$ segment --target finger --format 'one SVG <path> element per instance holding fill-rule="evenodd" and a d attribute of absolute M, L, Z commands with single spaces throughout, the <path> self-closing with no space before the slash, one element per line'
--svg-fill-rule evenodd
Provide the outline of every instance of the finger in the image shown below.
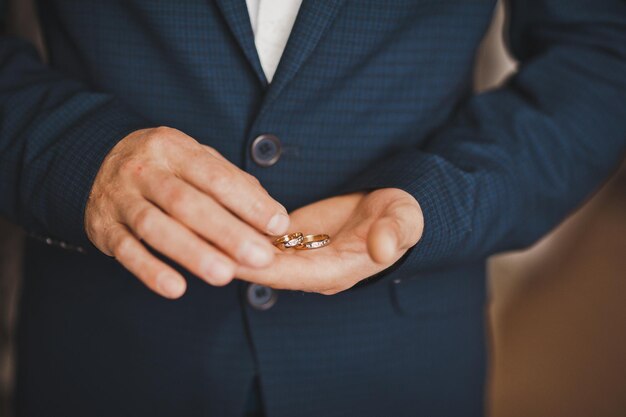
<path fill-rule="evenodd" d="M 326 262 L 316 262 L 314 259 L 294 254 L 288 254 L 278 253 L 275 258 L 270 267 L 263 269 L 255 269 L 244 267 L 239 267 L 236 274 L 238 278 L 250 282 L 278 289 L 296 289 L 309 292 L 321 292 L 325 290 L 333 280 L 332 273 L 332 268 L 329 269 L 322 266 Z"/>
<path fill-rule="evenodd" d="M 398 229 L 397 222 L 394 218 L 385 217 L 380 219 L 373 223 L 368 234 L 367 245 L 370 256 L 376 263 L 387 264 L 391 262 L 396 258 L 399 251 L 398 238 L 398 234 L 401 233 Z"/>
<path fill-rule="evenodd" d="M 418 205 L 411 203 L 391 204 L 380 218 L 373 222 L 368 233 L 367 242 L 368 252 L 373 260 L 378 263 L 387 264 L 394 262 L 398 259 L 411 247 L 415 245 L 421 236 L 422 226 L 421 211 Z"/>
<path fill-rule="evenodd" d="M 235 267 L 234 262 L 214 247 L 196 235 L 184 226 L 165 214 L 158 208 L 146 200 L 140 198 L 132 202 L 131 209 L 120 213 L 121 218 L 138 237 L 142 239 L 153 248 L 179 264 L 202 279 L 213 285 L 226 285 L 233 279 Z"/>
<path fill-rule="evenodd" d="M 158 294 L 168 298 L 175 299 L 183 295 L 186 290 L 186 282 L 182 276 L 172 268 L 152 255 L 138 239 L 122 224 L 113 227 L 110 233 L 109 250 L 118 261 L 149 288 Z"/>
<path fill-rule="evenodd" d="M 275 248 L 267 239 L 249 225 L 236 217 L 213 199 L 182 180 L 167 172 L 163 171 L 152 175 L 141 185 L 144 196 L 199 235 L 222 249 L 225 253 L 243 264 L 253 267 L 265 267 L 273 260 Z"/>
<path fill-rule="evenodd" d="M 294 290 L 327 294 L 334 294 L 350 287 L 360 280 L 381 270 L 370 259 L 364 248 L 356 250 L 347 247 L 335 250 L 331 247 L 307 251 L 299 251 L 295 253 L 277 253 L 270 267 L 263 269 L 255 269 L 244 267 L 239 267 L 235 275 L 242 280 L 279 289 Z"/>
<path fill-rule="evenodd" d="M 209 146 L 205 145 L 201 145 L 208 153 L 216 158 L 220 159 L 224 163 L 230 164 L 238 170 L 248 180 L 255 186 L 261 187 L 261 183 L 257 178 L 245 171 L 244 171 L 232 164 L 222 155 L 213 148 Z M 262 189 L 265 193 L 265 189 Z"/>
<path fill-rule="evenodd" d="M 202 191 L 208 194 L 236 215 L 255 228 L 263 232 L 273 235 L 281 235 L 287 232 L 289 225 L 289 217 L 284 207 L 271 197 L 260 185 L 253 182 L 238 168 L 223 158 L 216 158 L 205 151 L 200 154 L 195 154 L 184 160 L 178 170 L 178 174 L 184 179 Z"/>

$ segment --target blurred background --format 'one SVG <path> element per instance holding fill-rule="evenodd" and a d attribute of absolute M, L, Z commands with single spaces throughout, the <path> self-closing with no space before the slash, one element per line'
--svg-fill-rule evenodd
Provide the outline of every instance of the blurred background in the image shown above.
<path fill-rule="evenodd" d="M 491 300 L 486 316 L 489 323 L 489 341 L 491 360 L 486 402 L 490 417 L 587 417 L 591 416 L 626 417 L 626 162 L 599 190 L 595 195 L 553 231 L 528 250 L 491 257 L 489 265 Z M 12 348 L 16 301 L 18 296 L 23 236 L 18 228 L 0 220 L 0 417 L 9 417 L 14 355 Z M 507 54 L 504 46 L 503 29 L 506 20 L 502 5 L 499 5 L 492 25 L 478 53 L 475 83 L 478 92 L 497 86 L 515 70 L 515 63 Z M 31 40 L 41 48 L 42 43 L 31 0 L 18 0 L 10 11 L 10 30 Z"/>

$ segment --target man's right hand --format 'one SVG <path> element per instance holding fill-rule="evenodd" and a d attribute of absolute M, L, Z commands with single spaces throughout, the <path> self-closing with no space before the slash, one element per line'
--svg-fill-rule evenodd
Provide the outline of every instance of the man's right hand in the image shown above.
<path fill-rule="evenodd" d="M 133 132 L 117 144 L 106 157 L 95 179 L 86 209 L 85 224 L 87 235 L 94 245 L 107 255 L 115 257 L 119 262 L 155 292 L 169 298 L 178 298 L 186 291 L 186 283 L 183 277 L 171 267 L 150 253 L 141 241 L 212 285 L 225 285 L 231 281 L 238 265 L 259 268 L 266 267 L 272 262 L 276 249 L 263 234 L 280 235 L 287 232 L 289 220 L 286 210 L 265 191 L 257 179 L 229 162 L 215 150 L 174 129 L 161 127 Z"/>

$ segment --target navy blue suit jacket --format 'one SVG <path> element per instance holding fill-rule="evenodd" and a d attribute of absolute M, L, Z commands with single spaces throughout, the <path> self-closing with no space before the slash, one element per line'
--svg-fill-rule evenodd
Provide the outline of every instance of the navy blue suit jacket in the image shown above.
<path fill-rule="evenodd" d="M 426 416 L 481 415 L 485 361 L 483 311 L 485 296 L 484 258 L 497 251 L 527 246 L 551 228 L 586 197 L 615 167 L 626 147 L 626 3 L 622 0 L 520 0 L 510 2 L 509 44 L 521 68 L 503 87 L 477 96 L 471 90 L 475 51 L 492 17 L 495 0 L 304 0 L 273 82 L 268 85 L 257 57 L 244 0 L 40 0 L 39 13 L 49 57 L 45 65 L 27 42 L 6 36 L 0 41 L 0 213 L 29 231 L 19 334 L 18 407 L 21 416 L 240 416 L 253 377 L 259 376 L 264 404 L 270 416 Z M 109 149 L 132 130 L 160 125 L 174 127 L 211 146 L 258 179 L 288 210 L 337 193 L 386 187 L 404 188 L 420 202 L 426 219 L 423 239 L 395 266 L 353 289 L 332 297 L 281 290 L 276 304 L 267 311 L 256 311 L 246 303 L 244 282 L 215 289 L 190 276 L 189 294 L 174 303 L 152 294 L 120 266 L 90 246 L 83 227 L 84 208 L 94 176 Z M 250 142 L 261 133 L 274 133 L 284 144 L 279 162 L 268 169 L 255 164 L 250 155 Z"/>

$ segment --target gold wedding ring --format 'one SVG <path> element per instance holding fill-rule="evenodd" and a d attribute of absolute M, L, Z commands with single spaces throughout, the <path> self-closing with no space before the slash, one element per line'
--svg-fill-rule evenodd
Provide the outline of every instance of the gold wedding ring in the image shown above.
<path fill-rule="evenodd" d="M 276 246 L 286 248 L 291 248 L 295 247 L 303 242 L 304 237 L 301 232 L 295 232 L 293 233 L 286 234 L 275 239 L 273 243 Z"/>
<path fill-rule="evenodd" d="M 295 245 L 295 249 L 301 250 L 308 249 L 315 249 L 320 248 L 326 246 L 330 243 L 330 236 L 326 234 L 318 234 L 316 235 L 307 235 L 303 238 L 301 243 L 296 246 Z"/>

